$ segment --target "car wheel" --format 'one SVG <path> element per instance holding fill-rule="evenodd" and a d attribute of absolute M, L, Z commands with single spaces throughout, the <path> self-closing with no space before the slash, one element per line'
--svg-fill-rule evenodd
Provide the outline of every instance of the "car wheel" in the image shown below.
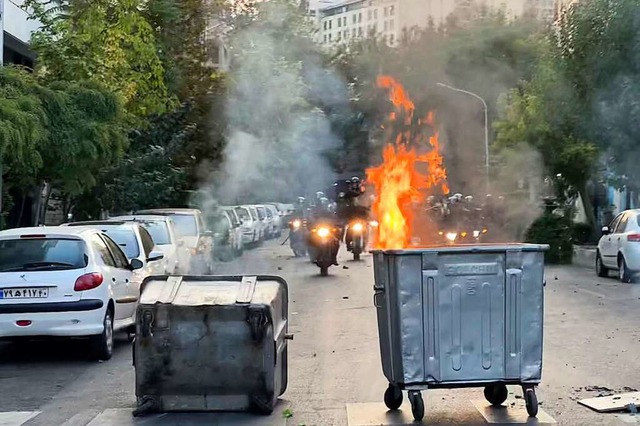
<path fill-rule="evenodd" d="M 620 256 L 618 263 L 619 269 L 619 280 L 624 283 L 630 283 L 631 281 L 631 277 L 632 275 L 627 266 L 625 261 L 624 256 Z"/>
<path fill-rule="evenodd" d="M 608 277 L 609 273 L 609 270 L 603 264 L 601 256 L 599 252 L 597 252 L 596 255 L 596 262 L 595 266 L 597 275 L 600 277 Z"/>
<path fill-rule="evenodd" d="M 113 315 L 112 310 L 108 307 L 103 322 L 104 329 L 101 335 L 93 336 L 90 341 L 92 357 L 98 360 L 109 360 L 113 354 L 114 341 L 113 334 L 114 336 L 113 323 Z"/>

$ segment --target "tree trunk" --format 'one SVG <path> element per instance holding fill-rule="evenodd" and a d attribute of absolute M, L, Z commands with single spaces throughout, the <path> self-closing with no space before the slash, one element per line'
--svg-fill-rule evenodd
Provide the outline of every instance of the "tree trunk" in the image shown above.
<path fill-rule="evenodd" d="M 581 185 L 579 189 L 579 194 L 582 201 L 583 208 L 585 212 L 587 219 L 588 223 L 594 231 L 594 235 L 598 235 L 599 230 L 598 229 L 597 223 L 593 208 L 587 189 L 586 183 Z"/>
<path fill-rule="evenodd" d="M 22 220 L 26 203 L 27 196 L 23 192 L 22 197 L 21 204 L 19 213 L 17 221 L 17 227 L 21 227 L 22 225 Z"/>
<path fill-rule="evenodd" d="M 40 214 L 43 198 L 42 194 L 46 183 L 42 182 L 38 187 L 35 192 L 34 201 L 35 199 L 35 205 L 32 211 L 32 222 L 33 226 L 37 226 L 41 223 L 39 222 L 40 218 Z"/>
<path fill-rule="evenodd" d="M 51 184 L 45 184 L 45 194 L 44 199 L 40 213 L 40 218 L 39 223 L 43 225 L 47 224 L 46 223 L 46 217 L 48 209 L 50 197 L 51 196 L 52 188 Z"/>

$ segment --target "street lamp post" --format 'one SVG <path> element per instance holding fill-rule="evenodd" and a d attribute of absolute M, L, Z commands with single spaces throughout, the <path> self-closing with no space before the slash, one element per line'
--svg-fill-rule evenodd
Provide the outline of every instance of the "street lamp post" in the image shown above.
<path fill-rule="evenodd" d="M 437 83 L 438 86 L 454 91 L 462 93 L 473 97 L 477 99 L 482 103 L 484 110 L 485 130 L 484 134 L 485 156 L 485 163 L 487 179 L 487 191 L 490 192 L 491 185 L 490 182 L 490 172 L 489 149 L 489 130 L 488 111 L 488 107 L 486 101 L 481 97 L 477 94 L 442 83 Z"/>

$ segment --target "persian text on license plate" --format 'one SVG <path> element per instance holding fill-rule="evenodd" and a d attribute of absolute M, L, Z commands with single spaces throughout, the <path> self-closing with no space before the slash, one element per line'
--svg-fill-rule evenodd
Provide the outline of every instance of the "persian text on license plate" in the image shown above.
<path fill-rule="evenodd" d="M 17 299 L 40 298 L 47 298 L 49 289 L 45 287 L 39 288 L 18 288 L 0 289 L 0 299 Z"/>

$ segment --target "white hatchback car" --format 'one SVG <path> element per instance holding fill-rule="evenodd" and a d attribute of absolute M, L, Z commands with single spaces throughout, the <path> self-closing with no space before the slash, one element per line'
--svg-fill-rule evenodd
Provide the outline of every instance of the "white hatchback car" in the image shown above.
<path fill-rule="evenodd" d="M 261 225 L 258 221 L 256 211 L 248 206 L 236 206 L 234 209 L 241 221 L 242 236 L 243 244 L 246 245 L 258 243 L 260 241 L 261 233 Z"/>
<path fill-rule="evenodd" d="M 623 282 L 631 282 L 634 275 L 640 271 L 640 209 L 624 211 L 614 218 L 610 225 L 602 229 L 603 235 L 599 242 L 596 257 L 596 271 L 599 276 L 604 277 L 608 276 L 610 270 L 617 270 L 619 279 Z"/>
<path fill-rule="evenodd" d="M 130 215 L 110 218 L 109 221 L 136 222 L 145 228 L 151 236 L 158 250 L 162 251 L 164 255 L 163 263 L 164 269 L 153 272 L 170 275 L 180 274 L 182 270 L 188 271 L 188 264 L 181 268 L 181 259 L 189 259 L 190 253 L 190 249 L 184 245 L 178 237 L 172 217 L 166 216 L 141 215 Z"/>
<path fill-rule="evenodd" d="M 11 340 L 24 338 L 59 337 L 88 337 L 94 358 L 106 360 L 112 356 L 114 331 L 121 330 L 131 331 L 135 325 L 135 313 L 139 296 L 139 289 L 133 282 L 132 273 L 144 266 L 137 258 L 129 262 L 120 247 L 99 230 L 83 227 L 40 227 L 36 228 L 20 228 L 0 232 L 0 338 Z"/>

